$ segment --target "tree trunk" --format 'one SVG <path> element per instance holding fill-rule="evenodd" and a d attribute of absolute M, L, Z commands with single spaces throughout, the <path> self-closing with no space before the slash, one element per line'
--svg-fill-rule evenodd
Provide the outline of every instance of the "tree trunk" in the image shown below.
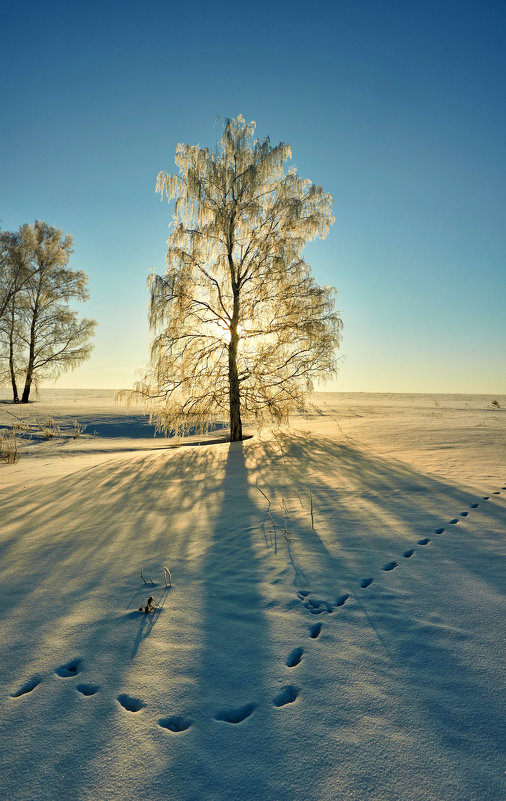
<path fill-rule="evenodd" d="M 28 403 L 30 391 L 32 383 L 34 371 L 35 353 L 36 327 L 39 309 L 41 286 L 41 281 L 40 279 L 35 301 L 30 329 L 30 337 L 28 361 L 24 388 L 21 400 L 21 403 Z"/>
<path fill-rule="evenodd" d="M 35 353 L 35 319 L 31 328 L 29 355 L 25 383 L 21 399 L 21 403 L 28 403 L 33 377 Z"/>
<path fill-rule="evenodd" d="M 10 375 L 13 393 L 13 403 L 19 403 L 19 398 L 18 391 L 15 374 L 13 354 L 13 344 L 11 339 L 10 345 L 9 356 L 9 365 Z"/>
<path fill-rule="evenodd" d="M 25 385 L 23 391 L 22 397 L 21 399 L 21 403 L 28 403 L 29 399 L 29 396 L 31 388 L 33 374 L 32 370 L 29 370 L 26 375 Z"/>
<path fill-rule="evenodd" d="M 241 410 L 240 399 L 240 388 L 237 364 L 237 355 L 239 342 L 238 327 L 238 321 L 239 307 L 238 298 L 234 298 L 234 311 L 230 329 L 231 334 L 231 338 L 229 346 L 229 404 L 230 426 L 230 442 L 242 441 L 243 437 L 242 432 Z"/>
<path fill-rule="evenodd" d="M 15 318 L 14 307 L 12 304 L 11 309 L 11 314 L 9 336 L 9 369 L 13 394 L 13 403 L 19 403 L 19 397 L 15 373 L 14 354 L 14 332 Z"/>

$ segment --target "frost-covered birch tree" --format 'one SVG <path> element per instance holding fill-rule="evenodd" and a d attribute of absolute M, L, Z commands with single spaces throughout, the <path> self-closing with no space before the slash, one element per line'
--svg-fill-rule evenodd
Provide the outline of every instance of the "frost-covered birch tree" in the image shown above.
<path fill-rule="evenodd" d="M 44 378 L 53 378 L 76 367 L 89 357 L 93 346 L 89 342 L 96 324 L 94 320 L 78 318 L 78 313 L 69 305 L 73 301 L 84 301 L 88 299 L 87 276 L 83 271 L 72 270 L 68 265 L 72 248 L 72 238 L 42 221 L 36 221 L 33 225 L 23 224 L 16 235 L 11 235 L 9 252 L 10 266 L 22 263 L 23 279 L 18 284 L 16 291 L 11 293 L 0 323 L 0 380 L 11 383 L 14 402 L 28 402 L 32 386 Z M 20 383 L 23 387 L 20 398 L 18 388 Z"/>
<path fill-rule="evenodd" d="M 159 172 L 156 190 L 175 202 L 164 275 L 151 275 L 148 280 L 150 289 L 150 325 L 153 336 L 150 366 L 129 396 L 146 401 L 160 430 L 181 432 L 204 426 L 218 418 L 230 422 L 230 441 L 242 440 L 242 420 L 268 418 L 284 422 L 290 412 L 304 407 L 306 393 L 312 389 L 314 380 L 332 377 L 336 368 L 336 350 L 340 338 L 341 320 L 334 310 L 334 288 L 318 286 L 301 254 L 304 244 L 316 237 L 325 237 L 333 220 L 331 209 L 332 197 L 310 181 L 299 178 L 294 168 L 284 171 L 292 150 L 284 142 L 272 147 L 268 138 L 261 141 L 255 138 L 255 122 L 246 124 L 242 116 L 226 121 L 221 139 L 213 150 L 178 143 L 175 161 L 179 173 Z"/>

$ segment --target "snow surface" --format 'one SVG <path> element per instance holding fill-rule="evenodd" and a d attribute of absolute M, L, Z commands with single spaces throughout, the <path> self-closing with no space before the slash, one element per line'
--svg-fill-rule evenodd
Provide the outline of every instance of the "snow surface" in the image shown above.
<path fill-rule="evenodd" d="M 38 402 L 22 408 L 0 401 L 0 426 L 27 417 L 33 428 L 17 465 L 1 464 L 0 609 L 2 623 L 0 701 L 1 765 L 0 797 L 13 801 L 153 801 L 166 798 L 178 801 L 498 801 L 504 798 L 504 542 L 506 499 L 506 397 L 495 410 L 489 396 L 320 394 L 314 414 L 294 419 L 289 430 L 256 432 L 243 443 L 192 444 L 177 448 L 174 441 L 156 437 L 140 413 L 113 405 L 113 392 L 45 390 Z M 46 441 L 35 429 L 49 414 L 59 421 L 62 435 Z M 80 438 L 69 435 L 74 417 L 88 426 Z M 137 611 L 151 595 L 158 607 L 148 614 Z M 164 587 L 163 568 L 171 570 L 173 587 Z"/>

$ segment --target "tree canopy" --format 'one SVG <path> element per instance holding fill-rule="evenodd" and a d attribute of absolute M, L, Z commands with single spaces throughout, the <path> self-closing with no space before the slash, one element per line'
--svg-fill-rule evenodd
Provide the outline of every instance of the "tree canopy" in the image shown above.
<path fill-rule="evenodd" d="M 318 286 L 301 254 L 304 245 L 316 237 L 325 237 L 333 220 L 331 209 L 332 197 L 319 186 L 298 177 L 294 168 L 285 171 L 284 164 L 292 156 L 289 145 L 282 143 L 272 147 L 269 139 L 255 139 L 255 122 L 246 124 L 242 116 L 226 121 L 221 140 L 213 150 L 178 143 L 175 160 L 179 173 L 159 172 L 156 190 L 175 202 L 164 275 L 150 275 L 150 324 L 153 335 L 150 366 L 133 391 L 133 396 L 148 403 L 158 428 L 181 432 L 221 419 L 229 422 L 231 441 L 242 439 L 242 419 L 285 421 L 289 413 L 302 408 L 315 380 L 331 377 L 336 371 L 336 350 L 340 339 L 341 321 L 334 308 L 334 288 Z"/>

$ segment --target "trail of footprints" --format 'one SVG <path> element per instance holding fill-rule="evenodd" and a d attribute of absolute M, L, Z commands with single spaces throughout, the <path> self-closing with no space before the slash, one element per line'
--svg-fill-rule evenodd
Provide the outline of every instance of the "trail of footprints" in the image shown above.
<path fill-rule="evenodd" d="M 350 596 L 344 593 L 332 601 L 309 599 L 310 591 L 298 590 L 297 596 L 304 608 L 314 615 L 333 612 L 337 608 L 344 605 Z M 240 707 L 232 709 L 220 709 L 214 716 L 214 720 L 231 724 L 240 724 L 252 715 L 258 705 L 254 703 L 248 703 Z M 175 715 L 158 719 L 158 726 L 173 733 L 181 733 L 189 729 L 193 723 L 192 719 L 183 715 Z M 292 684 L 288 684 L 280 689 L 270 703 L 275 707 L 283 707 L 295 702 L 299 694 L 299 689 Z M 82 658 L 75 658 L 55 669 L 55 674 L 62 679 L 75 678 L 81 670 L 83 662 Z M 122 692 L 116 699 L 119 705 L 129 713 L 137 713 L 147 705 L 141 700 Z M 22 684 L 10 697 L 16 699 L 28 694 L 42 683 L 44 676 L 37 674 Z M 286 668 L 295 669 L 301 662 L 305 652 L 303 647 L 295 647 L 285 659 Z M 85 683 L 75 684 L 76 691 L 85 697 L 91 697 L 100 691 L 100 685 Z M 318 639 L 323 627 L 322 621 L 310 625 L 309 632 L 310 639 Z M 397 561 L 392 560 L 381 567 L 386 573 L 400 566 Z M 368 587 L 375 581 L 371 576 L 360 580 L 359 585 L 363 590 Z M 403 558 L 410 558 L 417 552 L 414 547 L 403 552 Z M 417 541 L 417 545 L 426 546 L 432 541 L 428 536 Z M 441 535 L 446 531 L 444 527 L 434 528 L 434 534 Z M 447 525 L 456 525 L 460 522 L 459 518 L 452 518 Z M 460 518 L 465 518 L 470 514 L 467 510 L 460 513 Z M 470 504 L 470 509 L 477 509 L 480 504 L 476 502 Z M 489 501 L 491 496 L 482 496 L 483 501 Z M 502 491 L 493 491 L 493 495 L 500 495 Z M 506 485 L 500 489 L 506 491 Z"/>
<path fill-rule="evenodd" d="M 302 604 L 311 614 L 318 615 L 326 612 L 331 613 L 336 608 L 344 604 L 349 597 L 347 594 L 340 596 L 333 601 L 325 600 L 309 599 L 310 592 L 303 590 L 298 590 L 297 595 Z M 392 560 L 383 565 L 382 570 L 386 572 L 392 571 L 400 565 L 398 561 Z M 359 580 L 359 585 L 361 589 L 366 589 L 374 582 L 374 577 L 366 577 Z M 459 518 L 454 518 L 448 521 L 447 525 L 457 525 L 461 520 L 469 515 L 469 511 L 461 511 Z M 409 560 L 416 552 L 416 548 L 410 548 L 403 552 L 402 557 Z M 431 537 L 423 537 L 416 542 L 417 546 L 427 546 L 431 541 Z M 434 534 L 440 535 L 445 532 L 445 527 L 439 527 L 434 530 Z M 478 508 L 480 504 L 478 502 L 470 503 L 470 508 L 474 509 Z M 482 500 L 486 501 L 490 500 L 490 496 L 482 496 Z M 500 495 L 502 491 L 495 491 L 491 494 Z M 502 487 L 501 490 L 506 490 L 506 487 Z"/>
<path fill-rule="evenodd" d="M 249 703 L 237 708 L 220 710 L 214 716 L 214 720 L 238 725 L 252 715 L 258 705 L 254 703 Z M 181 715 L 173 715 L 158 720 L 158 726 L 174 733 L 182 733 L 191 727 L 193 720 L 187 716 Z M 281 707 L 294 702 L 298 698 L 299 691 L 294 685 L 286 685 L 280 689 L 272 700 L 272 706 Z M 116 699 L 120 706 L 129 713 L 137 713 L 147 705 L 140 699 L 122 692 Z M 84 660 L 77 658 L 55 669 L 55 674 L 61 678 L 71 678 L 77 676 Z M 42 675 L 36 675 L 27 681 L 17 690 L 11 694 L 11 698 L 18 698 L 33 691 L 43 680 Z M 99 685 L 81 683 L 75 685 L 75 690 L 85 697 L 94 696 L 100 689 Z M 286 660 L 287 667 L 296 667 L 300 662 L 304 652 L 304 648 L 295 648 Z M 320 634 L 321 624 L 317 624 L 311 628 L 310 635 L 314 639 Z"/>

